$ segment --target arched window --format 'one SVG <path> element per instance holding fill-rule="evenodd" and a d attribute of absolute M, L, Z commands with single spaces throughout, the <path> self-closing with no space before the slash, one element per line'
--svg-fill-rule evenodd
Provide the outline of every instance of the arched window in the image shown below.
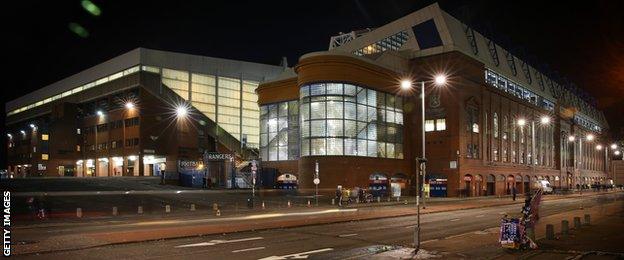
<path fill-rule="evenodd" d="M 493 134 L 494 138 L 498 138 L 499 134 L 499 127 L 498 120 L 498 116 L 496 112 L 494 112 L 493 115 Z"/>

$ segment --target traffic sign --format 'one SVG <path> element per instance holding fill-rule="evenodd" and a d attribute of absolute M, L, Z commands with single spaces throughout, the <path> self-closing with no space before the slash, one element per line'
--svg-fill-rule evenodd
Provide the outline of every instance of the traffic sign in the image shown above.
<path fill-rule="evenodd" d="M 313 181 L 314 184 L 317 185 L 320 183 L 320 179 L 319 178 L 315 178 Z"/>

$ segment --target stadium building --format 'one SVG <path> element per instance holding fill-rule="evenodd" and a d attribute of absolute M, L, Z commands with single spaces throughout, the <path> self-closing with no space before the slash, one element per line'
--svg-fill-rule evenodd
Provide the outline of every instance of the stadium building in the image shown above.
<path fill-rule="evenodd" d="M 260 107 L 260 154 L 265 168 L 275 168 L 279 173 L 296 175 L 301 188 L 312 188 L 317 162 L 321 188 L 335 189 L 338 185 L 388 191 L 393 187 L 403 189 L 403 194 L 414 190 L 422 147 L 422 129 L 426 134 L 426 182 L 431 196 L 476 196 L 509 194 L 514 187 L 520 193 L 530 190 L 541 180 L 548 180 L 553 187 L 572 188 L 608 181 L 608 152 L 605 148 L 608 125 L 603 114 L 592 105 L 592 100 L 547 71 L 538 68 L 452 16 L 434 4 L 378 28 L 356 31 L 332 37 L 327 51 L 304 54 L 293 69 L 268 82 L 261 83 L 257 90 Z M 423 126 L 420 94 L 421 82 L 425 87 L 424 120 Z"/>
<path fill-rule="evenodd" d="M 224 185 L 229 170 L 239 166 L 248 158 L 257 156 L 259 143 L 259 109 L 255 91 L 259 83 L 274 78 L 282 73 L 284 67 L 138 48 L 12 101 L 6 103 L 9 171 L 16 177 L 37 176 L 65 176 L 88 177 L 113 176 L 159 176 L 166 172 L 175 178 L 182 161 L 187 161 L 181 166 L 206 167 L 214 182 Z M 202 156 L 207 153 L 215 157 L 206 165 L 202 165 Z"/>

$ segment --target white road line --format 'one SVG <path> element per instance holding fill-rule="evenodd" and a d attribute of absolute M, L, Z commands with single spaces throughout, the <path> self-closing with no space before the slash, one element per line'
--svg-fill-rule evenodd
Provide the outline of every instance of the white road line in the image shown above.
<path fill-rule="evenodd" d="M 452 219 L 450 220 L 451 222 L 458 221 L 461 219 L 457 218 L 456 219 Z"/>
<path fill-rule="evenodd" d="M 333 248 L 324 248 L 322 249 L 314 250 L 310 251 L 281 256 L 271 256 L 259 259 L 260 260 L 273 260 L 292 259 L 307 259 L 307 257 L 311 254 L 324 252 L 333 250 Z"/>
<path fill-rule="evenodd" d="M 485 216 L 483 215 L 477 215 L 476 218 L 479 218 Z"/>
<path fill-rule="evenodd" d="M 411 228 L 415 228 L 415 225 L 408 225 L 410 226 L 406 226 L 404 227 L 408 229 Z"/>
<path fill-rule="evenodd" d="M 233 253 L 243 252 L 250 251 L 261 250 L 266 248 L 264 247 L 253 247 L 255 248 L 251 248 L 243 249 L 230 251 Z"/>
<path fill-rule="evenodd" d="M 259 240 L 263 239 L 263 237 L 250 237 L 252 238 L 247 238 L 231 240 L 212 240 L 208 242 L 204 242 L 192 244 L 182 245 L 176 246 L 175 248 L 195 247 L 206 246 L 210 246 L 220 244 L 229 243 L 242 242 L 246 241 Z"/>
<path fill-rule="evenodd" d="M 431 239 L 433 240 L 429 240 L 421 242 L 421 244 L 424 244 L 437 241 L 440 239 Z"/>
<path fill-rule="evenodd" d="M 347 237 L 359 235 L 356 233 L 351 233 L 349 234 L 342 234 L 337 237 Z"/>

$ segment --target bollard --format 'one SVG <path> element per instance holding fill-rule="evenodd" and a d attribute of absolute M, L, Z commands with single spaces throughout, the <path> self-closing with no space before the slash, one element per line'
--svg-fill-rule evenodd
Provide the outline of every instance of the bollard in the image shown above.
<path fill-rule="evenodd" d="M 563 237 L 568 237 L 569 233 L 569 222 L 566 220 L 562 220 L 561 225 L 561 233 Z"/>
<path fill-rule="evenodd" d="M 550 240 L 554 240 L 555 236 L 554 235 L 554 226 L 551 224 L 547 224 L 546 227 L 546 239 Z"/>
<path fill-rule="evenodd" d="M 217 203 L 213 203 L 213 211 L 215 211 L 219 209 L 218 206 L 218 204 Z"/>
<path fill-rule="evenodd" d="M 262 201 L 262 208 L 264 211 L 265 207 L 265 203 L 266 202 Z"/>
<path fill-rule="evenodd" d="M 142 206 L 138 206 L 137 213 L 139 214 L 143 214 L 143 207 Z"/>
<path fill-rule="evenodd" d="M 331 201 L 331 205 L 335 205 L 335 199 L 332 199 Z"/>
<path fill-rule="evenodd" d="M 585 214 L 584 217 L 584 225 L 590 225 L 590 216 L 589 214 Z"/>
<path fill-rule="evenodd" d="M 117 207 L 113 207 L 112 210 L 112 214 L 113 216 L 117 216 L 118 214 L 118 208 Z"/>
<path fill-rule="evenodd" d="M 216 216 L 221 216 L 221 213 L 219 209 L 217 209 L 216 212 Z"/>
<path fill-rule="evenodd" d="M 288 208 L 292 207 L 291 206 L 291 202 L 292 201 L 288 200 L 287 205 Z"/>
<path fill-rule="evenodd" d="M 377 202 L 380 203 L 381 199 L 381 198 L 379 195 L 377 198 Z"/>
<path fill-rule="evenodd" d="M 81 208 L 77 208 L 76 211 L 76 216 L 79 218 L 83 217 L 82 216 L 82 210 Z"/>
<path fill-rule="evenodd" d="M 196 209 L 195 204 L 190 204 L 190 211 L 195 211 Z"/>
<path fill-rule="evenodd" d="M 165 211 L 166 213 L 170 213 L 171 212 L 171 208 L 170 205 L 166 205 L 165 207 Z"/>
<path fill-rule="evenodd" d="M 574 217 L 574 228 L 576 229 L 580 229 L 581 227 L 581 222 L 580 217 Z"/>
<path fill-rule="evenodd" d="M 311 205 L 310 200 L 308 200 L 307 203 L 307 207 L 310 207 Z"/>

